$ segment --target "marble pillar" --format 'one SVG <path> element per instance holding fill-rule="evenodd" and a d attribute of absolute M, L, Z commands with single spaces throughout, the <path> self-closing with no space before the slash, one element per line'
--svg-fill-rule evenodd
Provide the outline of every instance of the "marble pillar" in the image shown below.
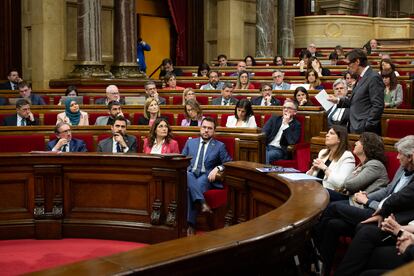
<path fill-rule="evenodd" d="M 114 9 L 115 13 L 114 20 L 114 61 L 111 67 L 111 71 L 116 78 L 136 78 L 145 76 L 138 71 L 137 56 L 137 42 L 135 10 L 135 0 L 118 0 L 114 2 Z"/>
<path fill-rule="evenodd" d="M 387 1 L 385 0 L 375 0 L 375 9 L 374 16 L 379 17 L 386 17 L 387 15 Z"/>
<path fill-rule="evenodd" d="M 92 78 L 111 77 L 111 73 L 105 71 L 105 66 L 102 62 L 101 16 L 101 0 L 78 0 L 77 28 L 77 57 L 78 61 L 75 65 L 75 69 L 69 74 L 69 77 L 74 78 Z"/>
<path fill-rule="evenodd" d="M 256 57 L 273 57 L 275 53 L 274 52 L 275 47 L 274 43 L 275 39 L 275 17 L 274 0 L 258 0 L 256 3 Z"/>
<path fill-rule="evenodd" d="M 278 9 L 278 54 L 286 57 L 290 57 L 294 56 L 294 49 L 295 45 L 294 34 L 294 29 L 295 7 L 295 1 L 285 0 L 279 0 Z"/>
<path fill-rule="evenodd" d="M 373 0 L 360 0 L 359 5 L 359 13 L 361 14 L 365 14 L 372 17 L 373 15 Z"/>

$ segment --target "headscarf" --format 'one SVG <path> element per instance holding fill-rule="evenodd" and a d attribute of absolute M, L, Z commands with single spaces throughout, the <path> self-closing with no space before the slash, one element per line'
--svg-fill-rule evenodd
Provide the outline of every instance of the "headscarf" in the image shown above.
<path fill-rule="evenodd" d="M 69 118 L 71 125 L 78 125 L 79 123 L 81 114 L 79 109 L 77 112 L 71 112 L 70 107 L 72 101 L 73 101 L 77 102 L 71 97 L 67 97 L 65 101 L 65 113 L 68 118 Z"/>

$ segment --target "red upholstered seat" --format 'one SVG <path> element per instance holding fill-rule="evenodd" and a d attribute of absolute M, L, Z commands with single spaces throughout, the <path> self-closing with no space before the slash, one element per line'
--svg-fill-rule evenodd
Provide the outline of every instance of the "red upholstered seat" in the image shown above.
<path fill-rule="evenodd" d="M 223 188 L 224 189 L 212 189 L 204 193 L 204 196 L 207 203 L 210 207 L 210 208 L 215 209 L 225 205 L 227 202 L 227 198 L 228 188 L 225 184 Z"/>
<path fill-rule="evenodd" d="M 93 133 L 80 133 L 82 134 L 76 133 L 72 133 L 72 137 L 78 139 L 82 140 L 85 142 L 88 152 L 92 152 L 96 151 L 94 146 Z M 56 139 L 56 135 L 55 134 L 51 134 L 49 137 L 50 140 Z"/>
<path fill-rule="evenodd" d="M 40 96 L 43 98 L 43 99 L 46 105 L 49 105 L 50 104 L 50 100 L 49 96 L 43 95 Z"/>
<path fill-rule="evenodd" d="M 35 134 L 33 135 L 4 135 L 0 136 L 0 152 L 20 152 L 41 151 L 45 151 L 45 142 L 44 135 Z"/>
<path fill-rule="evenodd" d="M 405 137 L 405 136 L 414 134 L 414 120 L 404 120 L 392 119 L 388 119 L 387 122 L 387 126 L 386 137 L 399 138 Z"/>
<path fill-rule="evenodd" d="M 397 158 L 398 152 L 385 152 L 385 154 L 387 158 L 387 166 L 386 166 L 389 179 L 392 180 L 396 172 L 400 166 L 400 163 Z"/>
<path fill-rule="evenodd" d="M 228 113 L 226 114 L 222 114 L 221 117 L 220 126 L 225 127 L 227 122 L 228 117 L 234 114 L 230 114 Z"/>
<path fill-rule="evenodd" d="M 96 121 L 97 118 L 101 116 L 107 116 L 109 115 L 108 112 L 92 112 L 88 114 L 89 116 L 89 125 L 94 125 Z"/>
<path fill-rule="evenodd" d="M 57 119 L 57 114 L 59 113 L 55 112 L 46 112 L 48 113 L 44 113 L 44 125 L 56 125 Z"/>
<path fill-rule="evenodd" d="M 321 105 L 317 99 L 313 96 L 311 96 L 310 99 L 311 101 L 314 106 L 321 106 Z"/>
<path fill-rule="evenodd" d="M 0 114 L 0 124 L 2 124 L 4 119 L 5 118 L 13 115 L 15 114 Z"/>

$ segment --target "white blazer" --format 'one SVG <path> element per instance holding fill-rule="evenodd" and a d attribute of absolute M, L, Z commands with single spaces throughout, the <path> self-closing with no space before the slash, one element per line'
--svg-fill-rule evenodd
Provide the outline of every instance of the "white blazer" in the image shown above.
<path fill-rule="evenodd" d="M 332 161 L 328 167 L 330 171 L 329 177 L 325 176 L 322 183 L 324 187 L 330 189 L 338 191 L 344 187 L 344 182 L 347 177 L 351 174 L 355 167 L 355 159 L 353 155 L 350 151 L 345 151 L 338 161 Z M 324 149 L 319 152 L 318 157 L 319 158 L 326 162 L 328 156 L 322 159 L 321 157 L 328 149 Z M 319 170 L 313 171 L 313 176 L 316 176 L 318 174 Z"/>
<path fill-rule="evenodd" d="M 250 116 L 247 122 L 245 121 L 242 122 L 244 123 L 240 126 L 237 127 L 241 127 L 256 128 L 257 126 L 254 116 Z M 236 127 L 237 120 L 235 117 L 235 115 L 230 115 L 232 116 L 227 117 L 226 127 Z"/>

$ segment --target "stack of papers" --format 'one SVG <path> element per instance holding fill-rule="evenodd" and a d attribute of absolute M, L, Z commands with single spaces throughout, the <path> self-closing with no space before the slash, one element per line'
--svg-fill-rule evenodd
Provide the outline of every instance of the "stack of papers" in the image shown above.
<path fill-rule="evenodd" d="M 306 173 L 283 173 L 278 175 L 288 179 L 293 180 L 310 180 L 323 181 L 320 178 L 305 174 Z"/>

